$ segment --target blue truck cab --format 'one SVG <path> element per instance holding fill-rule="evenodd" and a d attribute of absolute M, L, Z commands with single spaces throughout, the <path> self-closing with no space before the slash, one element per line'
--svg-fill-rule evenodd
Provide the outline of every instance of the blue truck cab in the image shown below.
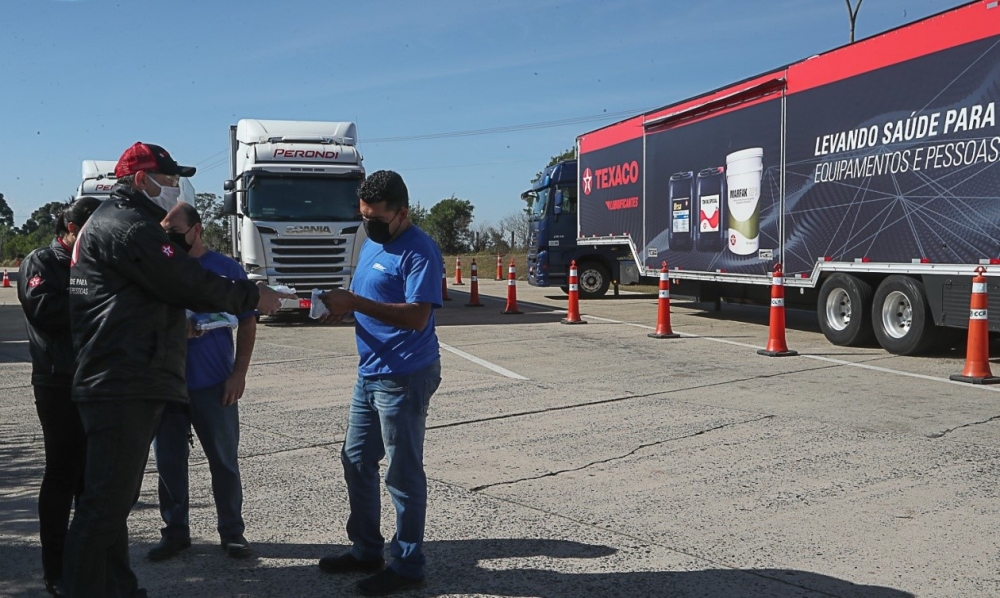
<path fill-rule="evenodd" d="M 621 273 L 638 275 L 627 246 L 607 245 L 577 245 L 578 219 L 577 159 L 559 162 L 545 169 L 539 179 L 520 198 L 526 202 L 529 216 L 529 236 L 527 261 L 529 285 L 543 287 L 558 286 L 567 292 L 569 268 L 573 260 L 577 261 L 580 298 L 594 298 L 604 295 L 612 283 L 631 282 L 636 280 L 621 281 Z"/>

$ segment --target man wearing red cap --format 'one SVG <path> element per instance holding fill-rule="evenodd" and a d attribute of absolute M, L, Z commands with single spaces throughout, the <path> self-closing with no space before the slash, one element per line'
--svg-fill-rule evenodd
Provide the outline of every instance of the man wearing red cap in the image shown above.
<path fill-rule="evenodd" d="M 115 169 L 118 185 L 81 231 L 73 252 L 69 293 L 74 342 L 79 355 L 72 389 L 87 438 L 87 460 L 84 485 L 67 538 L 63 574 L 64 591 L 73 598 L 100 596 L 146 596 L 129 565 L 127 517 L 138 498 L 150 444 L 165 405 L 169 402 L 188 402 L 185 378 L 187 335 L 185 308 L 195 311 L 241 313 L 256 309 L 265 315 L 278 310 L 281 298 L 295 298 L 250 281 L 225 279 L 209 272 L 170 240 L 160 224 L 169 209 L 177 204 L 179 178 L 193 176 L 196 168 L 179 166 L 162 147 L 138 142 L 123 153 Z"/>

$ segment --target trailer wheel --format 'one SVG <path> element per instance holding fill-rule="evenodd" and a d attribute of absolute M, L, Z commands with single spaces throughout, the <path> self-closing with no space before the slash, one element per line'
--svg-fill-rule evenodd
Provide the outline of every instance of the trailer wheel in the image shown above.
<path fill-rule="evenodd" d="M 820 326 L 825 336 L 832 344 L 842 346 L 860 346 L 870 341 L 874 333 L 871 321 L 871 308 L 873 291 L 870 284 L 854 276 L 840 273 L 835 273 L 825 280 L 820 290 L 817 305 L 817 310 Z"/>
<path fill-rule="evenodd" d="M 888 352 L 900 355 L 915 355 L 926 351 L 934 339 L 935 328 L 927 303 L 922 282 L 906 276 L 890 276 L 879 285 L 873 300 L 872 313 L 875 334 L 880 345 Z"/>
<path fill-rule="evenodd" d="M 610 274 L 607 268 L 603 264 L 593 261 L 584 263 L 578 267 L 578 276 L 579 296 L 583 299 L 589 299 L 603 296 L 607 291 L 610 286 Z"/>

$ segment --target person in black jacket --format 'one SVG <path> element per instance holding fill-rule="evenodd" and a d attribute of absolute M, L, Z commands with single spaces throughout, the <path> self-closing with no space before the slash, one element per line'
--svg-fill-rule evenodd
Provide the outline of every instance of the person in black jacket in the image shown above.
<path fill-rule="evenodd" d="M 195 168 L 179 166 L 162 147 L 138 142 L 124 152 L 115 169 L 118 185 L 83 228 L 73 252 L 69 291 L 73 338 L 79 356 L 72 391 L 87 437 L 87 464 L 84 486 L 67 538 L 63 575 L 64 587 L 72 598 L 115 596 L 145 596 L 129 564 L 127 518 L 138 497 L 152 439 L 166 402 L 186 403 L 188 398 L 185 379 L 187 334 L 185 311 L 242 313 L 256 309 L 266 315 L 278 310 L 281 298 L 296 297 L 276 292 L 262 283 L 222 278 L 207 271 L 170 240 L 159 223 L 177 202 L 179 177 L 193 176 Z"/>
<path fill-rule="evenodd" d="M 64 209 L 56 218 L 56 237 L 49 246 L 32 251 L 20 264 L 17 285 L 18 298 L 25 313 L 30 353 L 32 358 L 32 381 L 36 408 L 42 428 L 45 454 L 45 467 L 38 500 L 38 510 L 44 582 L 47 590 L 54 595 L 62 572 L 63 551 L 72 503 L 82 492 L 86 443 L 82 424 L 76 407 L 71 400 L 71 386 L 75 363 L 75 353 L 71 336 L 69 304 L 70 251 L 81 228 L 100 204 L 100 199 L 82 196 Z"/>

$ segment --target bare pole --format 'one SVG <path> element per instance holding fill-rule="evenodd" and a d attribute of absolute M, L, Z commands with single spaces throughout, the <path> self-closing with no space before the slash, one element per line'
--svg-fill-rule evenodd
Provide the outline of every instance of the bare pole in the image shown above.
<path fill-rule="evenodd" d="M 850 21 L 850 43 L 854 43 L 855 39 L 855 26 L 858 13 L 863 0 L 858 0 L 857 5 L 853 9 L 849 0 L 845 0 L 846 3 Z"/>

